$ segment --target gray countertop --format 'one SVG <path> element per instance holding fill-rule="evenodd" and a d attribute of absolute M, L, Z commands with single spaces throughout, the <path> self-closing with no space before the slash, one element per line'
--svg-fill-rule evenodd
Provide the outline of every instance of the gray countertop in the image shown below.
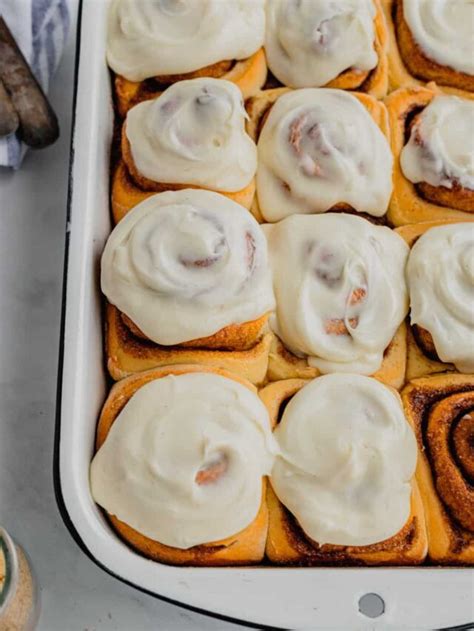
<path fill-rule="evenodd" d="M 49 95 L 61 122 L 61 137 L 57 144 L 41 152 L 29 152 L 20 171 L 0 170 L 0 522 L 25 548 L 30 556 L 41 586 L 42 610 L 39 627 L 40 631 L 76 631 L 111 630 L 136 631 L 156 629 L 203 630 L 234 629 L 238 627 L 175 607 L 143 594 L 113 579 L 93 564 L 79 549 L 64 526 L 55 502 L 52 473 L 55 405 L 64 245 L 75 42 L 74 28 L 62 61 Z"/>

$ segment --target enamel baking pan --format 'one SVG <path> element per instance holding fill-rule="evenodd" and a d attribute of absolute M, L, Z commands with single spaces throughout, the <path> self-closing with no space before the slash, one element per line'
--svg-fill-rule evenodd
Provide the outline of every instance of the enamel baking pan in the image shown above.
<path fill-rule="evenodd" d="M 118 579 L 152 595 L 207 614 L 257 627 L 347 629 L 437 629 L 461 625 L 464 629 L 473 618 L 474 575 L 471 569 L 431 568 L 280 568 L 263 566 L 250 568 L 182 568 L 167 566 L 146 559 L 134 552 L 117 538 L 92 499 L 89 488 L 88 471 L 93 449 L 97 417 L 109 386 L 104 367 L 99 276 L 99 258 L 111 226 L 109 211 L 109 155 L 113 124 L 110 78 L 105 61 L 106 17 L 107 3 L 102 0 L 82 0 L 79 19 L 75 106 L 71 159 L 58 388 L 54 476 L 58 503 L 65 522 L 76 542 L 93 561 Z M 379 594 L 379 616 L 373 619 L 359 612 L 359 600 L 367 593 Z"/>

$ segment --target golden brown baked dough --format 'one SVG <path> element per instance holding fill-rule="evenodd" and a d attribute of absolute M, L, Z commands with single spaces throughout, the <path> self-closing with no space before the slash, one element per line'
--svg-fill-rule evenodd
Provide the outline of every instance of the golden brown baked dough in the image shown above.
<path fill-rule="evenodd" d="M 443 91 L 461 96 L 467 96 L 466 92 L 474 91 L 474 77 L 439 64 L 426 56 L 415 41 L 403 15 L 402 0 L 381 0 L 386 19 L 388 34 L 388 67 L 389 91 L 395 90 L 401 87 L 410 87 L 421 86 L 430 81 L 435 81 L 443 87 Z"/>
<path fill-rule="evenodd" d="M 263 91 L 248 100 L 246 104 L 246 108 L 249 115 L 249 120 L 247 124 L 247 132 L 252 139 L 257 143 L 261 131 L 265 123 L 267 117 L 273 105 L 279 97 L 292 90 L 289 88 L 276 88 Z M 390 140 L 390 132 L 387 111 L 384 103 L 377 101 L 372 95 L 357 92 L 352 93 L 367 110 L 371 117 L 381 130 L 384 135 Z M 339 203 L 328 210 L 343 212 L 353 212 L 370 220 L 374 218 L 365 213 L 359 213 L 345 203 Z M 259 222 L 263 223 L 263 217 L 258 204 L 258 196 L 255 195 L 251 207 L 251 211 Z"/>
<path fill-rule="evenodd" d="M 121 142 L 121 157 L 113 170 L 111 186 L 111 202 L 113 219 L 116 224 L 135 206 L 147 198 L 157 193 L 169 190 L 177 190 L 201 187 L 185 184 L 156 182 L 145 177 L 136 168 L 131 151 L 130 145 L 125 132 L 126 121 L 122 125 Z M 247 186 L 239 191 L 229 192 L 216 191 L 246 208 L 250 209 L 255 191 L 255 180 L 254 177 Z"/>
<path fill-rule="evenodd" d="M 181 364 L 199 364 L 229 370 L 253 383 L 263 383 L 267 369 L 271 335 L 266 333 L 268 314 L 252 322 L 231 325 L 206 338 L 199 339 L 173 346 L 161 346 L 147 339 L 139 329 L 115 307 L 108 303 L 106 307 L 106 350 L 108 370 L 113 379 L 118 380 L 126 376 L 162 366 Z"/>
<path fill-rule="evenodd" d="M 269 514 L 269 527 L 266 548 L 266 555 L 270 561 L 277 564 L 306 565 L 408 565 L 422 563 L 426 555 L 427 542 L 423 509 L 417 483 L 413 479 L 413 490 L 411 502 L 411 514 L 405 526 L 394 536 L 379 543 L 363 546 L 347 546 L 327 544 L 320 546 L 305 534 L 293 516 L 280 502 L 269 484 L 267 492 L 267 499 Z M 290 379 L 270 384 L 260 391 L 260 397 L 268 409 L 273 427 L 277 424 L 285 404 L 309 381 L 302 379 Z"/>
<path fill-rule="evenodd" d="M 245 99 L 256 94 L 265 82 L 267 71 L 265 56 L 262 48 L 248 58 L 240 61 L 233 61 L 225 60 L 186 74 L 159 76 L 139 82 L 132 82 L 119 75 L 115 75 L 114 80 L 116 107 L 120 116 L 124 117 L 130 108 L 140 102 L 157 97 L 166 87 L 178 81 L 202 77 L 211 77 L 225 79 L 238 85 L 242 92 Z"/>
<path fill-rule="evenodd" d="M 160 562 L 177 565 L 209 566 L 230 565 L 246 565 L 260 562 L 263 558 L 268 524 L 268 511 L 263 491 L 261 507 L 255 519 L 247 528 L 233 536 L 220 541 L 195 546 L 186 550 L 164 545 L 143 535 L 112 515 L 107 516 L 118 535 L 132 547 L 147 557 Z M 96 443 L 96 452 L 102 445 L 119 413 L 137 390 L 150 381 L 164 377 L 170 374 L 177 375 L 195 372 L 214 373 L 236 381 L 255 392 L 255 388 L 246 380 L 219 368 L 197 365 L 181 365 L 173 367 L 165 367 L 152 370 L 129 377 L 114 385 L 103 407 L 98 423 Z M 265 480 L 262 483 L 264 492 L 266 484 Z"/>
<path fill-rule="evenodd" d="M 268 371 L 267 377 L 269 381 L 275 381 L 298 378 L 305 379 L 313 379 L 321 374 L 317 368 L 309 366 L 305 358 L 299 358 L 290 352 L 276 335 L 273 335 L 270 349 Z M 403 322 L 385 351 L 382 366 L 372 376 L 383 383 L 398 389 L 402 387 L 405 381 L 407 342 L 407 327 Z"/>
<path fill-rule="evenodd" d="M 454 365 L 450 363 L 443 363 L 437 355 L 432 338 L 430 333 L 421 327 L 417 326 L 411 326 L 408 321 L 407 326 L 407 337 L 406 346 L 407 350 L 406 367 L 406 381 L 431 374 L 456 370 Z M 396 231 L 411 248 L 419 237 L 432 227 L 457 223 L 458 221 L 454 220 L 443 220 L 427 222 L 423 222 L 418 224 L 406 225 L 396 229 Z M 474 221 L 474 215 L 472 218 L 466 221 Z"/>
<path fill-rule="evenodd" d="M 390 94 L 385 100 L 387 107 L 391 131 L 391 145 L 394 158 L 393 178 L 394 188 L 387 215 L 389 222 L 395 226 L 445 219 L 462 221 L 469 217 L 474 211 L 474 192 L 455 184 L 451 190 L 442 186 L 436 187 L 423 183 L 415 185 L 404 176 L 400 163 L 400 155 L 409 137 L 410 127 L 415 117 L 432 101 L 434 97 L 441 93 L 435 84 L 429 84 L 426 88 L 420 87 L 402 88 Z M 467 97 L 473 99 L 474 94 Z"/>
<path fill-rule="evenodd" d="M 425 512 L 429 546 L 428 556 L 434 563 L 450 564 L 474 564 L 474 490 L 472 485 L 474 472 L 474 375 L 443 374 L 412 380 L 403 391 L 402 396 L 407 417 L 414 426 L 421 454 L 419 458 L 416 477 L 419 485 Z"/>

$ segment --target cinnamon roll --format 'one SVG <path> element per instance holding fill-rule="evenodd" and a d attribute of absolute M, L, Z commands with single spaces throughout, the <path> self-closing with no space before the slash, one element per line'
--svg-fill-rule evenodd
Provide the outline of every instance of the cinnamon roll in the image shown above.
<path fill-rule="evenodd" d="M 267 412 L 252 385 L 232 374 L 199 366 L 182 366 L 151 371 L 125 379 L 114 386 L 102 410 L 97 429 L 96 453 L 91 464 L 90 477 L 92 497 L 106 512 L 112 526 L 128 544 L 149 558 L 177 565 L 239 565 L 259 562 L 263 558 L 268 519 L 265 497 L 265 476 L 270 473 L 276 449 Z"/>
<path fill-rule="evenodd" d="M 421 85 L 425 82 L 434 81 L 448 90 L 457 93 L 474 91 L 474 58 L 472 53 L 474 37 L 474 6 L 470 0 L 383 0 L 384 6 L 389 28 L 389 81 L 391 89 Z"/>
<path fill-rule="evenodd" d="M 199 0 L 182 0 L 171 2 L 167 0 L 114 0 L 110 5 L 107 44 L 107 62 L 115 74 L 115 88 L 119 113 L 123 116 L 131 106 L 144 100 L 156 97 L 164 87 L 180 80 L 201 77 L 223 78 L 238 84 L 245 98 L 252 95 L 264 84 L 266 76 L 266 65 L 263 50 L 265 23 L 264 0 Z"/>
<path fill-rule="evenodd" d="M 316 87 L 330 87 L 363 91 L 380 98 L 386 95 L 388 86 L 388 67 L 386 55 L 387 35 L 385 21 L 379 0 L 338 0 L 334 2 L 325 2 L 310 0 L 268 0 L 266 6 L 266 25 L 265 48 L 269 69 L 279 83 L 293 88 Z"/>
<path fill-rule="evenodd" d="M 374 225 L 365 219 L 352 215 L 331 213 L 317 216 L 292 216 L 276 224 L 263 226 L 267 240 L 277 306 L 275 315 L 270 318 L 271 325 L 285 349 L 272 348 L 268 369 L 270 380 L 297 376 L 314 377 L 321 373 L 346 372 L 372 375 L 399 388 L 404 382 L 406 348 L 404 327 L 398 334 L 396 349 L 390 347 L 408 312 L 408 296 L 404 273 L 409 250 L 402 238 L 387 227 Z"/>
<path fill-rule="evenodd" d="M 452 565 L 457 564 L 474 564 L 474 446 L 474 375 L 445 374 L 416 379 L 408 384 L 402 394 L 407 416 L 414 425 L 420 450 L 417 473 L 417 478 L 425 511 L 429 544 L 428 554 L 433 562 Z"/>
<path fill-rule="evenodd" d="M 257 166 L 257 152 L 255 144 L 245 132 L 246 115 L 241 93 L 235 85 L 227 81 L 205 78 L 179 82 L 171 86 L 156 99 L 138 104 L 129 111 L 122 127 L 122 158 L 114 174 L 112 188 L 112 210 L 116 223 L 134 206 L 154 193 L 168 190 L 195 187 L 219 191 L 247 208 L 251 205 L 255 190 L 254 177 Z"/>
<path fill-rule="evenodd" d="M 474 223 L 458 223 L 440 224 L 428 223 L 399 229 L 399 233 L 413 246 L 407 263 L 407 276 L 411 306 L 411 331 L 408 343 L 407 378 L 409 379 L 431 373 L 455 369 L 465 373 L 474 373 Z"/>
<path fill-rule="evenodd" d="M 246 374 L 249 367 L 245 361 L 250 361 L 252 374 L 260 381 L 264 379 L 268 358 L 268 339 L 264 335 L 269 312 L 275 307 L 265 239 L 260 227 L 248 211 L 222 195 L 204 190 L 188 189 L 161 193 L 147 199 L 132 209 L 114 229 L 108 239 L 102 256 L 101 289 L 113 307 L 108 309 L 108 365 L 113 377 L 121 378 L 126 373 L 162 364 L 180 363 L 184 361 L 216 363 L 224 367 L 230 353 L 236 358 L 244 351 L 239 372 Z M 117 326 L 119 319 L 127 332 L 125 337 Z"/>
<path fill-rule="evenodd" d="M 293 91 L 268 91 L 250 105 L 250 114 L 261 121 L 258 142 L 257 195 L 259 211 L 265 220 L 273 222 L 296 213 L 322 213 L 332 209 L 347 209 L 380 217 L 386 212 L 392 189 L 392 157 L 387 139 L 384 134 L 387 130 L 385 106 L 366 94 L 353 94 L 340 90 L 307 88 Z"/>
<path fill-rule="evenodd" d="M 417 458 L 417 444 L 412 430 L 405 418 L 398 393 L 373 379 L 358 375 L 334 375 L 320 377 L 312 381 L 290 380 L 270 384 L 259 395 L 267 405 L 272 422 L 279 422 L 274 432 L 279 448 L 270 477 L 271 487 L 268 492 L 270 519 L 266 551 L 267 556 L 273 563 L 307 565 L 403 565 L 421 563 L 426 555 L 427 544 L 423 512 L 418 489 L 414 476 Z"/>
<path fill-rule="evenodd" d="M 391 200 L 388 218 L 395 225 L 442 219 L 462 219 L 468 217 L 474 210 L 474 100 L 441 94 L 432 84 L 426 88 L 416 88 L 402 89 L 392 93 L 386 100 L 391 125 L 392 149 L 394 156 L 394 192 Z"/>

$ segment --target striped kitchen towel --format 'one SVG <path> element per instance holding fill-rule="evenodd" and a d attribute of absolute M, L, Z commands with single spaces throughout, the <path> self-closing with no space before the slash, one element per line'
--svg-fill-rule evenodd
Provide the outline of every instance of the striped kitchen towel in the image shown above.
<path fill-rule="evenodd" d="M 50 79 L 57 68 L 69 30 L 71 13 L 70 6 L 71 0 L 0 0 L 0 12 L 32 70 L 45 92 L 47 91 Z M 13 134 L 0 140 L 0 166 L 19 168 L 27 148 Z"/>

